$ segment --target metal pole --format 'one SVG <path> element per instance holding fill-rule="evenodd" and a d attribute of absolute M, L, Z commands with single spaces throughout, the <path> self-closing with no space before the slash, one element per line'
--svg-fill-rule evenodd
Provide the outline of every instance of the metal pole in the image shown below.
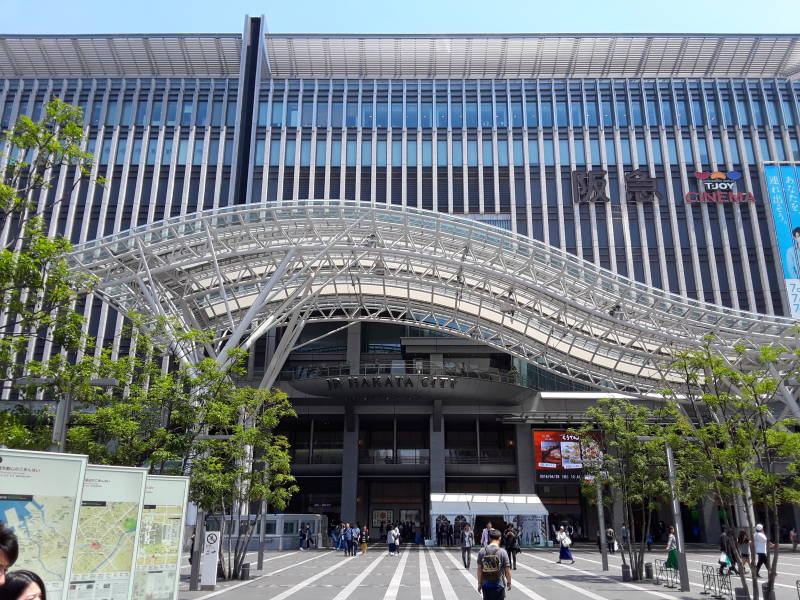
<path fill-rule="evenodd" d="M 205 513 L 202 509 L 198 507 L 197 511 L 194 538 L 195 536 L 195 541 L 191 556 L 191 564 L 189 590 L 194 591 L 200 590 L 200 562 L 204 543 L 205 533 Z"/>
<path fill-rule="evenodd" d="M 50 451 L 64 453 L 66 445 L 67 426 L 71 412 L 72 402 L 72 394 L 70 390 L 67 390 L 59 401 L 57 405 L 55 420 L 52 435 L 52 442 L 50 447 Z"/>
<path fill-rule="evenodd" d="M 608 547 L 605 534 L 603 498 L 602 494 L 601 483 L 598 478 L 596 481 L 597 508 L 598 518 L 598 530 L 602 561 L 602 571 L 609 571 L 608 556 Z"/>
<path fill-rule="evenodd" d="M 687 561 L 685 549 L 681 512 L 679 503 L 676 492 L 676 483 L 674 457 L 672 449 L 670 445 L 666 444 L 667 467 L 674 524 L 677 541 L 677 546 L 681 591 L 685 592 L 690 591 L 690 587 Z"/>
<path fill-rule="evenodd" d="M 261 500 L 261 514 L 258 544 L 258 557 L 257 570 L 263 570 L 264 554 L 264 541 L 266 521 L 266 515 L 267 505 L 265 500 Z"/>

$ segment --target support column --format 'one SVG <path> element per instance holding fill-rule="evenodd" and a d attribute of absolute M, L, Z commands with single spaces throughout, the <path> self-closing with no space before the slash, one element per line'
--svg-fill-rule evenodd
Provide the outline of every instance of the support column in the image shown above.
<path fill-rule="evenodd" d="M 613 501 L 613 512 L 612 516 L 613 520 L 613 528 L 616 536 L 620 540 L 620 529 L 624 522 L 624 509 L 621 490 L 618 488 L 611 488 L 611 492 Z"/>
<path fill-rule="evenodd" d="M 441 410 L 441 400 L 435 400 L 433 413 L 430 422 L 430 493 L 444 493 L 446 489 L 445 486 L 445 446 L 443 422 L 443 418 Z"/>
<path fill-rule="evenodd" d="M 519 493 L 524 494 L 531 494 L 535 493 L 534 455 L 532 430 L 529 424 L 515 424 L 515 431 L 516 457 L 519 487 Z"/>
<path fill-rule="evenodd" d="M 706 543 L 717 543 L 721 534 L 721 530 L 718 505 L 714 500 L 708 498 L 704 500 L 702 508 L 702 516 Z"/>
<path fill-rule="evenodd" d="M 341 520 L 348 522 L 356 522 L 357 513 L 358 469 L 358 440 L 359 436 L 358 417 L 352 411 L 352 407 L 347 405 L 345 415 L 345 426 L 343 440 L 342 478 L 341 495 Z"/>
<path fill-rule="evenodd" d="M 351 325 L 347 330 L 347 346 L 346 359 L 350 366 L 350 375 L 358 375 L 360 368 L 361 340 L 361 322 Z"/>

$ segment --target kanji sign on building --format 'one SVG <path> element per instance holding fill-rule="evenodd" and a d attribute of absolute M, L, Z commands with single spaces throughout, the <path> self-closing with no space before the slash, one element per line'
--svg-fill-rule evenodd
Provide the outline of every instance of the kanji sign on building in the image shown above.
<path fill-rule="evenodd" d="M 610 198 L 606 194 L 606 170 L 594 169 L 592 170 L 577 170 L 572 172 L 572 184 L 573 202 L 578 203 L 601 202 L 609 202 Z"/>
<path fill-rule="evenodd" d="M 638 169 L 625 173 L 626 195 L 626 201 L 632 203 L 650 201 L 658 201 L 661 197 L 657 189 L 657 183 L 656 178 L 652 177 L 645 171 Z"/>

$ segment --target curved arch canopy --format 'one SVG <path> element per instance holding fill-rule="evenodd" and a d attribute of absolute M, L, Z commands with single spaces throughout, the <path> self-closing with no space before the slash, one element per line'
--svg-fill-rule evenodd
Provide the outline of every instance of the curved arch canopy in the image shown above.
<path fill-rule="evenodd" d="M 633 281 L 544 243 L 459 216 L 415 208 L 346 201 L 295 201 L 225 207 L 171 218 L 79 245 L 70 255 L 72 268 L 98 277 L 97 293 L 123 313 L 153 313 L 171 316 L 186 326 L 213 330 L 219 345 L 206 347 L 222 361 L 231 347 L 248 347 L 269 329 L 298 321 L 386 321 L 430 328 L 479 341 L 570 379 L 603 389 L 640 395 L 654 391 L 673 378 L 668 367 L 674 351 L 698 346 L 710 332 L 723 348 L 791 342 L 795 323 L 790 319 L 741 311 L 693 300 Z"/>

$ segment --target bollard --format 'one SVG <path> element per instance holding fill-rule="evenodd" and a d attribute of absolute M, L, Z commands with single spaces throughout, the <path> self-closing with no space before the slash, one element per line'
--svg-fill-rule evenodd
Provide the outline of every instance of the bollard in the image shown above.
<path fill-rule="evenodd" d="M 647 580 L 651 580 L 655 577 L 654 576 L 653 564 L 649 562 L 645 563 L 644 567 L 645 571 L 645 579 Z"/>
<path fill-rule="evenodd" d="M 628 582 L 632 580 L 631 573 L 631 569 L 630 565 L 626 564 L 622 564 L 624 565 L 621 565 L 622 569 L 622 578 L 624 582 Z"/>
<path fill-rule="evenodd" d="M 249 580 L 250 578 L 250 563 L 243 563 L 241 567 L 240 575 L 240 579 L 243 580 Z"/>

